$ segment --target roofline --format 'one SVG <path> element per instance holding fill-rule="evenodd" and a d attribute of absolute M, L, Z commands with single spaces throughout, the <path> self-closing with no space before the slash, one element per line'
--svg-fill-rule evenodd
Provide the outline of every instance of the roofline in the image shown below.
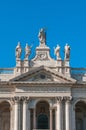
<path fill-rule="evenodd" d="M 25 76 L 26 78 L 29 73 L 29 76 L 36 73 L 35 72 L 37 73 L 38 72 L 41 70 L 44 70 L 53 74 L 57 76 L 59 76 L 59 78 L 62 78 L 70 82 L 74 82 L 75 84 L 76 80 L 70 77 L 65 77 L 64 74 L 61 74 L 55 71 L 50 69 L 50 68 L 43 66 L 39 66 L 41 67 L 37 67 L 36 69 L 31 69 L 31 70 L 27 72 L 22 74 L 23 75 L 18 75 L 18 76 L 11 79 L 9 80 L 12 81 L 18 81 L 18 80 L 23 78 Z"/>

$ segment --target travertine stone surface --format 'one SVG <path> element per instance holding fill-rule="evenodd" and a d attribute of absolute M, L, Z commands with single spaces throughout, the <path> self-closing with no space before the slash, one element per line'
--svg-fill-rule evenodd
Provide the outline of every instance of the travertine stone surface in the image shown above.
<path fill-rule="evenodd" d="M 84 68 L 74 68 L 70 67 L 70 46 L 66 43 L 65 50 L 65 54 L 64 59 L 63 61 L 60 55 L 60 45 L 56 47 L 54 51 L 55 51 L 56 59 L 53 59 L 50 55 L 50 49 L 46 44 L 46 33 L 44 29 L 41 29 L 38 35 L 39 41 L 39 45 L 36 49 L 35 55 L 33 59 L 30 59 L 29 56 L 32 52 L 31 47 L 26 44 L 24 60 L 21 60 L 21 55 L 22 49 L 19 42 L 16 48 L 16 66 L 13 68 L 1 68 L 0 71 L 0 130 L 29 130 L 38 129 L 43 130 L 41 129 L 54 130 L 86 130 L 86 69 Z"/>

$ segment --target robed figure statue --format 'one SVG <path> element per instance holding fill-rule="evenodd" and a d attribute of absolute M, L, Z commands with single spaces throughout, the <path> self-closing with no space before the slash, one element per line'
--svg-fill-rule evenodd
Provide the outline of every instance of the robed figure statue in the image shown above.
<path fill-rule="evenodd" d="M 16 47 L 16 53 L 15 51 L 16 55 L 16 59 L 20 59 L 21 55 L 22 49 L 20 45 L 20 42 L 18 42 L 18 45 Z"/>
<path fill-rule="evenodd" d="M 45 46 L 46 42 L 46 33 L 43 28 L 39 31 L 38 37 L 40 42 L 40 44 L 44 44 Z"/>

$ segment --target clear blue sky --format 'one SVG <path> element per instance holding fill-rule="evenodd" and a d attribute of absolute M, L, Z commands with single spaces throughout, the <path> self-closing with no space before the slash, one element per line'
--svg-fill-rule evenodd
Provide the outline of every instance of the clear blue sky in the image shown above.
<path fill-rule="evenodd" d="M 42 27 L 46 28 L 47 32 L 47 45 L 50 46 L 51 50 L 51 56 L 55 58 L 54 53 L 53 47 L 55 47 L 58 43 L 61 47 L 61 51 L 62 59 L 64 56 L 64 47 L 67 42 L 71 47 L 71 62 L 70 62 L 72 67 L 86 67 L 86 1 L 80 0 L 0 0 L 0 68 L 3 67 L 15 67 L 15 48 L 18 42 L 19 41 L 20 41 L 23 48 L 23 50 L 27 41 L 29 45 L 33 45 L 31 57 L 35 56 L 35 47 L 39 45 L 38 36 L 39 29 Z"/>

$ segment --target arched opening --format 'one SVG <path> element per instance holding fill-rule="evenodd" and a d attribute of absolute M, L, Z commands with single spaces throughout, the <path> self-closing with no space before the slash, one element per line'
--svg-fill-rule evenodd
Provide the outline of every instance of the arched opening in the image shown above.
<path fill-rule="evenodd" d="M 1 102 L 0 105 L 0 130 L 10 130 L 10 104 L 8 102 L 4 101 L 5 102 Z"/>
<path fill-rule="evenodd" d="M 37 120 L 38 124 L 37 128 L 40 129 L 48 129 L 48 118 L 46 114 L 42 114 L 38 115 L 38 122 Z"/>
<path fill-rule="evenodd" d="M 77 103 L 76 103 L 75 108 L 75 112 L 76 126 L 76 130 L 86 130 L 86 104 L 84 102 L 80 101 Z"/>
<path fill-rule="evenodd" d="M 37 103 L 36 108 L 37 120 L 37 124 L 36 122 L 37 126 L 37 129 L 49 129 L 49 104 L 45 101 L 41 101 Z"/>

